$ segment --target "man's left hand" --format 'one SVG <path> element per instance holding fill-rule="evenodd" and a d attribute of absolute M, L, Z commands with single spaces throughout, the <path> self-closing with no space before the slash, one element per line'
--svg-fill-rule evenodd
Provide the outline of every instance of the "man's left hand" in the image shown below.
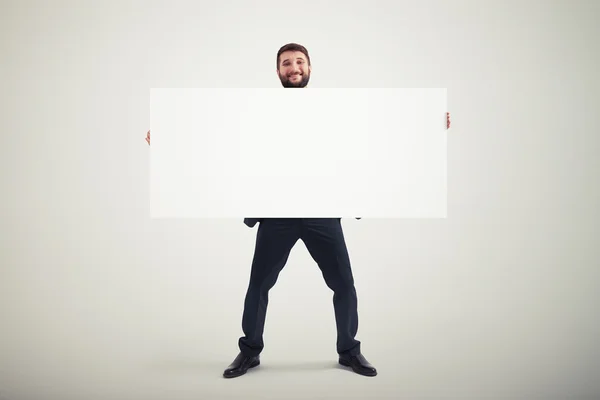
<path fill-rule="evenodd" d="M 450 118 L 450 114 L 451 113 L 447 112 L 447 129 L 449 129 L 451 124 Z"/>

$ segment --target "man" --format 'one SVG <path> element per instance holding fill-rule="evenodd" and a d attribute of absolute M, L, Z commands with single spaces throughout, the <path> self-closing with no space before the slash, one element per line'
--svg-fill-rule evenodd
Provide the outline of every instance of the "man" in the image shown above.
<path fill-rule="evenodd" d="M 321 271 L 327 286 L 334 292 L 333 301 L 337 331 L 337 350 L 339 363 L 350 368 L 356 373 L 367 376 L 377 376 L 377 371 L 361 353 L 361 343 L 355 338 L 358 328 L 357 296 L 349 256 L 344 237 L 340 218 L 246 218 L 243 222 L 251 228 L 259 223 L 249 284 L 245 298 L 242 325 L 244 335 L 238 341 L 239 353 L 232 363 L 226 368 L 223 374 L 226 378 L 238 377 L 260 364 L 260 354 L 264 347 L 263 336 L 269 291 L 275 284 L 280 273 L 286 264 L 291 251 L 298 240 L 302 240 Z M 277 54 L 277 75 L 284 88 L 305 88 L 309 82 L 312 68 L 307 48 L 295 43 L 290 43 L 280 48 Z M 150 131 L 145 138 L 150 145 Z M 447 123 L 449 128 L 449 118 L 447 114 Z"/>

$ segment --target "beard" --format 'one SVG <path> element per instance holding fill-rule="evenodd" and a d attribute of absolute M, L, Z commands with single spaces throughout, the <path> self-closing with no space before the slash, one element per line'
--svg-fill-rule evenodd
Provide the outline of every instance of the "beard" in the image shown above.
<path fill-rule="evenodd" d="M 310 78 L 310 74 L 303 74 L 300 81 L 296 82 L 291 82 L 288 77 L 284 77 L 280 75 L 280 80 L 284 88 L 303 88 L 307 86 L 309 82 Z"/>

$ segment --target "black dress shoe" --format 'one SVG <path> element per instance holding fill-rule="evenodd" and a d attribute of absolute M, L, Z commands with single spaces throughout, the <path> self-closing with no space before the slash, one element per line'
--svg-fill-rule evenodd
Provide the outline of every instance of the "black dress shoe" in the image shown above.
<path fill-rule="evenodd" d="M 339 360 L 339 364 L 352 368 L 352 370 L 358 374 L 366 376 L 377 376 L 377 371 L 365 358 L 362 354 L 359 354 L 355 356 L 344 356 L 340 355 Z"/>
<path fill-rule="evenodd" d="M 249 369 L 260 365 L 260 361 L 259 356 L 247 356 L 240 352 L 233 362 L 226 368 L 223 374 L 224 378 L 231 378 L 240 376 L 245 374 L 247 371 Z"/>

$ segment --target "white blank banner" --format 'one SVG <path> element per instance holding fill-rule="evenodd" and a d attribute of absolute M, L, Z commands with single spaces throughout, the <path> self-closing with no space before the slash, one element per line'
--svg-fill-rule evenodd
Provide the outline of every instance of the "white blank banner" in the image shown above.
<path fill-rule="evenodd" d="M 384 218 L 446 218 L 447 174 L 446 89 L 437 88 L 333 89 L 216 89 L 212 88 L 170 89 L 151 89 L 151 124 L 150 192 L 151 214 L 152 218 L 219 217 L 343 217 Z"/>

